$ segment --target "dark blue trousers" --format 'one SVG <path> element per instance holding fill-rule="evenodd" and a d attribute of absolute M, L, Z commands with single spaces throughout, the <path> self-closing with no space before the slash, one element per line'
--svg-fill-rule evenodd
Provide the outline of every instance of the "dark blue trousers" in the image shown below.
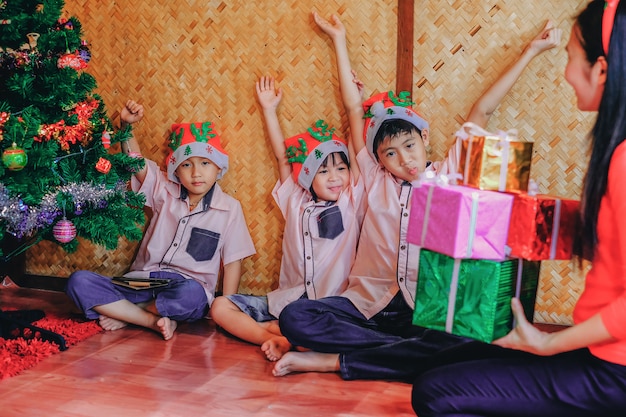
<path fill-rule="evenodd" d="M 398 380 L 410 382 L 427 367 L 434 366 L 434 356 L 441 356 L 441 360 L 446 361 L 457 356 L 455 348 L 462 345 L 479 343 L 469 339 L 412 325 L 413 310 L 408 306 L 399 292 L 385 309 L 370 319 L 366 319 L 346 297 L 329 297 L 316 300 L 299 299 L 284 308 L 279 318 L 279 324 L 283 335 L 294 345 L 325 353 L 339 353 L 340 371 L 342 378 L 349 380 L 354 379 L 375 379 Z"/>
<path fill-rule="evenodd" d="M 114 285 L 110 278 L 87 270 L 79 270 L 70 275 L 66 288 L 66 293 L 83 312 L 88 319 L 97 319 L 100 315 L 92 308 L 101 305 L 109 304 L 119 300 L 126 299 L 135 304 L 155 300 L 156 307 L 161 315 L 177 321 L 194 321 L 205 317 L 209 310 L 208 300 L 203 288 L 199 283 L 192 279 L 187 279 L 178 274 L 171 273 L 166 271 L 151 273 L 151 278 L 171 278 L 170 282 L 166 287 L 142 290 L 136 290 Z"/>
<path fill-rule="evenodd" d="M 441 364 L 466 360 L 473 358 L 493 357 L 499 355 L 503 349 L 496 346 L 435 330 L 423 329 L 420 334 L 391 343 L 370 348 L 351 351 L 340 354 L 339 358 L 340 366 L 340 373 L 343 379 L 349 380 L 364 379 L 378 379 L 402 381 L 410 383 L 420 374 Z"/>
<path fill-rule="evenodd" d="M 626 367 L 601 360 L 595 357 L 586 349 L 545 357 L 502 349 L 495 358 L 469 360 L 438 366 L 423 373 L 414 382 L 412 396 L 413 407 L 418 417 L 479 417 L 495 416 L 502 417 L 614 417 L 626 415 Z"/>
<path fill-rule="evenodd" d="M 423 328 L 412 326 L 412 310 L 406 304 L 399 292 L 384 310 L 368 320 L 359 311 L 347 298 L 338 296 L 322 298 L 317 300 L 299 299 L 287 305 L 282 311 L 279 318 L 279 324 L 282 334 L 294 345 L 325 353 L 341 353 L 393 343 L 422 332 Z"/>

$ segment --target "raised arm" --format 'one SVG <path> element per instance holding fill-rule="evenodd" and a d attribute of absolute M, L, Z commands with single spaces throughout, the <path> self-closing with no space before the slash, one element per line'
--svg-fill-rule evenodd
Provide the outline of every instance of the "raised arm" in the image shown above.
<path fill-rule="evenodd" d="M 144 114 L 144 109 L 142 105 L 132 100 L 128 100 L 125 104 L 120 113 L 120 122 L 122 127 L 133 124 L 141 120 Z M 136 153 L 141 154 L 140 146 L 133 134 L 127 141 L 121 143 L 122 152 L 127 154 Z M 148 168 L 144 165 L 142 169 L 134 174 L 135 178 L 141 183 L 143 183 Z"/>
<path fill-rule="evenodd" d="M 344 25 L 336 15 L 332 15 L 330 21 L 323 18 L 313 11 L 313 18 L 319 28 L 331 38 L 334 47 L 336 58 L 339 84 L 343 103 L 347 115 L 350 128 L 350 142 L 353 146 L 354 152 L 358 154 L 365 146 L 365 142 L 363 136 L 363 130 L 364 124 L 363 117 L 364 113 L 362 105 L 362 97 L 360 89 L 360 85 L 355 74 L 352 70 L 347 47 L 346 32 Z M 351 164 L 356 166 L 356 159 L 351 159 Z"/>
<path fill-rule="evenodd" d="M 515 63 L 502 73 L 495 83 L 491 85 L 473 105 L 466 119 L 467 122 L 472 122 L 485 128 L 491 116 L 502 100 L 510 90 L 532 59 L 543 52 L 555 47 L 561 42 L 562 30 L 555 27 L 551 21 L 548 21 L 544 27 L 530 43 L 525 48 Z"/>
<path fill-rule="evenodd" d="M 276 159 L 281 184 L 292 174 L 292 169 L 286 155 L 286 148 L 284 142 L 284 137 L 277 116 L 277 108 L 282 98 L 282 89 L 276 89 L 274 78 L 267 76 L 263 76 L 255 83 L 257 98 L 262 108 L 264 120 L 269 140 Z"/>

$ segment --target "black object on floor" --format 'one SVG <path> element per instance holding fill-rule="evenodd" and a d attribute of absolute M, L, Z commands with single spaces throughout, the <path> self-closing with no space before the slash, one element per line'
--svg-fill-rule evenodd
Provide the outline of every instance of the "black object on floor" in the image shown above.
<path fill-rule="evenodd" d="M 51 331 L 32 325 L 32 322 L 39 320 L 45 316 L 44 312 L 40 310 L 27 310 L 5 311 L 0 310 L 0 337 L 7 339 L 14 339 L 20 337 L 27 338 L 31 338 L 35 335 L 42 340 L 49 341 L 58 345 L 60 350 L 63 351 L 67 349 L 66 341 L 63 336 Z M 25 331 L 30 330 L 30 335 Z"/>

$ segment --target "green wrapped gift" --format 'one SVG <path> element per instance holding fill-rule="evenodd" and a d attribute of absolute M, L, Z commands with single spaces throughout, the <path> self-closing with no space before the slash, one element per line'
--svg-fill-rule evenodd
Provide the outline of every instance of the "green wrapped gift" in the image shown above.
<path fill-rule="evenodd" d="M 488 343 L 507 334 L 511 329 L 514 321 L 509 302 L 513 296 L 518 297 L 524 307 L 527 318 L 532 322 L 539 276 L 540 262 L 509 258 L 503 261 L 497 261 L 470 259 L 457 259 L 422 248 L 420 255 L 413 324 L 479 340 Z"/>

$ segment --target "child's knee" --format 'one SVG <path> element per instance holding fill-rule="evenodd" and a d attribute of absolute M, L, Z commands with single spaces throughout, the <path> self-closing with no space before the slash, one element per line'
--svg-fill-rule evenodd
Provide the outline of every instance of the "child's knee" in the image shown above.
<path fill-rule="evenodd" d="M 96 276 L 93 272 L 85 270 L 80 270 L 72 273 L 69 277 L 67 281 L 66 288 L 66 293 L 71 294 L 79 294 L 89 290 L 93 285 L 94 277 Z"/>
<path fill-rule="evenodd" d="M 227 297 L 223 296 L 218 296 L 213 302 L 210 308 L 210 313 L 211 317 L 215 322 L 219 324 L 228 313 L 230 311 L 232 311 L 235 306 Z"/>
<path fill-rule="evenodd" d="M 212 305 L 211 303 L 210 312 L 212 317 L 214 317 L 216 313 L 218 315 L 222 313 L 225 307 L 227 299 L 223 296 L 219 296 L 214 299 Z"/>

